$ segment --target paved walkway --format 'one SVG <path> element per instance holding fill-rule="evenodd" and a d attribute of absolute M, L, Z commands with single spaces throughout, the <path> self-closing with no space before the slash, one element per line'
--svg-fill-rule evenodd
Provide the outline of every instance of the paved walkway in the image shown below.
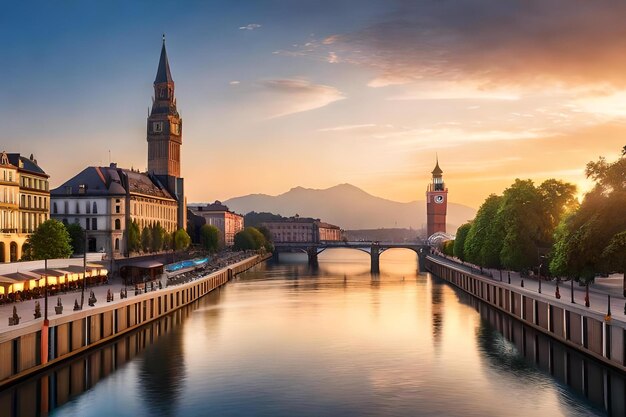
<path fill-rule="evenodd" d="M 10 330 L 13 330 L 34 322 L 43 322 L 44 312 L 44 297 L 41 298 L 6 304 L 0 306 L 0 333 Z M 116 278 L 105 284 L 86 287 L 83 310 L 87 310 L 91 308 L 88 304 L 88 298 L 92 290 L 97 300 L 95 307 L 102 307 L 103 305 L 114 304 L 120 302 L 120 289 L 128 288 L 128 298 L 131 299 L 134 295 L 134 286 L 125 287 L 121 278 Z M 63 316 L 67 316 L 73 314 L 74 301 L 78 300 L 79 306 L 81 301 L 81 290 L 77 290 L 72 292 L 56 294 L 48 297 L 48 319 L 58 317 L 55 312 L 54 308 L 57 303 L 57 299 L 61 298 L 63 306 Z M 207 272 L 201 276 L 205 276 L 219 269 L 255 255 L 239 253 L 228 253 L 214 257 L 205 270 Z M 13 306 L 16 306 L 18 316 L 20 316 L 20 322 L 18 326 L 8 326 L 8 318 L 13 314 Z M 41 318 L 34 319 L 35 302 L 39 301 L 41 308 Z M 106 303 L 106 298 L 108 289 L 114 294 L 114 302 Z M 166 281 L 163 277 L 163 291 L 165 288 Z M 158 291 L 158 286 L 155 285 L 155 291 Z M 151 287 L 148 283 L 148 291 Z M 138 287 L 143 289 L 143 285 Z"/>
<path fill-rule="evenodd" d="M 597 284 L 590 288 L 589 294 L 590 304 L 589 310 L 605 315 L 608 309 L 608 295 L 611 294 L 611 310 L 612 318 L 626 323 L 626 316 L 624 312 L 626 300 L 621 293 L 621 280 L 619 290 L 618 290 L 613 282 Z M 560 283 L 559 288 L 561 298 L 557 299 L 555 295 L 556 285 L 556 281 L 549 281 L 543 280 L 541 284 L 541 297 L 553 303 L 558 302 L 564 305 L 571 305 L 571 285 L 570 281 Z M 510 272 L 511 281 L 510 285 L 518 290 L 523 290 L 528 292 L 537 294 L 539 289 L 539 281 L 534 277 L 523 278 L 524 285 L 523 289 L 521 288 L 522 279 L 518 272 Z M 436 255 L 429 255 L 439 259 L 443 262 L 476 274 L 481 276 L 480 269 L 472 266 L 466 263 L 462 265 L 458 260 Z M 574 281 L 574 302 L 580 307 L 585 308 L 585 288 L 578 285 L 578 283 Z M 488 269 L 483 268 L 482 276 L 500 282 L 500 271 Z M 502 271 L 502 282 L 508 285 L 508 271 Z"/>

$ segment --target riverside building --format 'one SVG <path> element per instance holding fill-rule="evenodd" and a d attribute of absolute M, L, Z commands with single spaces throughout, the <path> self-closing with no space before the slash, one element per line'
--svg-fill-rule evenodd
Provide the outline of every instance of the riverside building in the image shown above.
<path fill-rule="evenodd" d="M 38 165 L 33 155 L 28 158 L 22 156 L 18 153 L 11 153 L 1 152 L 0 158 L 0 263 L 19 261 L 22 256 L 23 245 L 28 237 L 38 226 L 49 218 L 49 202 L 50 198 L 48 176 Z"/>
<path fill-rule="evenodd" d="M 87 250 L 103 252 L 115 257 L 128 254 L 127 227 L 135 220 L 141 229 L 159 223 L 166 231 L 171 232 L 186 226 L 186 200 L 184 194 L 184 181 L 181 175 L 182 120 L 178 112 L 174 90 L 175 86 L 171 73 L 164 40 L 163 40 L 157 72 L 153 85 L 154 95 L 150 112 L 147 121 L 147 172 L 140 172 L 130 169 L 118 168 L 116 163 L 107 167 L 89 166 L 52 192 L 52 217 L 67 223 L 79 223 L 87 232 Z"/>

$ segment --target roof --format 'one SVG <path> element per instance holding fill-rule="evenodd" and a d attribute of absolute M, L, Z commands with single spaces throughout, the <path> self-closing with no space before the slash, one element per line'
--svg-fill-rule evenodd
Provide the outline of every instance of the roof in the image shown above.
<path fill-rule="evenodd" d="M 170 70 L 165 45 L 165 38 L 163 35 L 163 42 L 159 62 L 158 68 L 156 76 L 154 83 L 173 83 L 173 81 Z"/>
<path fill-rule="evenodd" d="M 432 172 L 433 175 L 441 175 L 443 172 L 441 168 L 440 168 L 438 163 L 438 159 L 437 157 L 436 165 Z"/>
<path fill-rule="evenodd" d="M 53 197 L 72 196 L 111 196 L 126 195 L 127 191 L 131 194 L 141 194 L 166 199 L 175 199 L 156 177 L 146 173 L 142 173 L 126 169 L 118 168 L 116 164 L 112 164 L 108 167 L 98 167 L 92 166 L 88 167 L 61 185 L 50 192 Z"/>
<path fill-rule="evenodd" d="M 8 158 L 10 163 L 15 166 L 21 171 L 26 171 L 48 177 L 48 176 L 42 168 L 38 166 L 37 161 L 31 153 L 31 158 L 27 158 L 17 153 L 7 153 Z"/>
<path fill-rule="evenodd" d="M 134 262 L 131 264 L 125 266 L 129 267 L 133 267 L 137 268 L 150 269 L 154 268 L 163 267 L 163 263 L 162 263 L 155 261 L 150 260 L 146 260 L 144 261 L 140 261 Z"/>
<path fill-rule="evenodd" d="M 204 212 L 209 212 L 213 211 L 214 212 L 229 211 L 229 208 L 227 206 L 216 200 L 215 202 L 210 204 L 206 204 L 205 206 L 191 206 L 190 208 L 192 211 L 199 212 L 199 211 Z"/>

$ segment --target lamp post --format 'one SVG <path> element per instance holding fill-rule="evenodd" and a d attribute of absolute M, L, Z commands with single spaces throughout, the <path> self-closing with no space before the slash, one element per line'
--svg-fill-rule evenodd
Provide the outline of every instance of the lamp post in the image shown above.
<path fill-rule="evenodd" d="M 83 278 L 82 282 L 81 299 L 80 307 L 81 311 L 83 309 L 84 301 L 85 288 L 86 272 L 86 263 L 87 245 L 88 241 L 87 240 L 87 232 L 85 228 L 84 233 L 84 238 L 83 259 Z"/>
<path fill-rule="evenodd" d="M 48 286 L 47 257 L 44 261 L 45 278 L 44 297 L 44 324 L 48 325 L 48 315 L 47 317 L 48 309 Z"/>

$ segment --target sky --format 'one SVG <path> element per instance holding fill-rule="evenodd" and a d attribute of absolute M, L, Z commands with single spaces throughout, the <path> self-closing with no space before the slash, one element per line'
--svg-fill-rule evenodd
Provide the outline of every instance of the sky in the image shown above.
<path fill-rule="evenodd" d="M 60 1 L 6 2 L 0 15 L 0 149 L 34 155 L 51 178 L 51 187 L 57 187 L 87 166 L 117 162 L 120 167 L 147 169 L 146 120 L 164 32 L 183 128 L 182 167 L 188 202 L 221 200 L 252 193 L 279 194 L 297 186 L 321 189 L 348 182 L 380 197 L 405 202 L 423 199 L 437 155 L 452 202 L 478 207 L 490 193 L 500 193 L 516 179 L 563 179 L 579 186 L 581 193 L 591 188 L 584 176 L 584 164 L 601 156 L 616 159 L 626 140 L 626 2 L 563 0 L 548 1 L 438 0 L 159 1 Z"/>

